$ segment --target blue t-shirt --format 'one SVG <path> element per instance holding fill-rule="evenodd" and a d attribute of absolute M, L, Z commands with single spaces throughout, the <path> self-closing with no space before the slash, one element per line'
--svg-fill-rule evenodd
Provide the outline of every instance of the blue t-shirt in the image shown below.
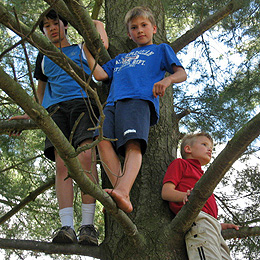
<path fill-rule="evenodd" d="M 43 81 L 47 82 L 44 95 L 42 106 L 46 108 L 54 104 L 65 101 L 72 100 L 72 99 L 86 97 L 86 93 L 74 79 L 73 79 L 61 68 L 46 56 L 45 56 L 40 53 L 37 58 L 35 71 L 34 76 L 37 80 L 39 79 Z M 62 52 L 79 66 L 83 66 L 84 70 L 87 74 L 90 74 L 90 70 L 83 50 L 80 45 L 70 45 L 62 48 Z"/>
<path fill-rule="evenodd" d="M 151 121 L 151 125 L 156 124 L 159 117 L 159 97 L 155 98 L 152 92 L 154 83 L 158 82 L 164 78 L 166 71 L 173 74 L 172 65 L 182 66 L 171 47 L 164 43 L 159 45 L 154 44 L 142 47 L 135 48 L 130 53 L 124 53 L 119 55 L 102 66 L 112 80 L 109 95 L 107 101 L 107 106 L 113 106 L 115 101 L 127 98 L 147 100 L 153 102 L 156 113 Z"/>

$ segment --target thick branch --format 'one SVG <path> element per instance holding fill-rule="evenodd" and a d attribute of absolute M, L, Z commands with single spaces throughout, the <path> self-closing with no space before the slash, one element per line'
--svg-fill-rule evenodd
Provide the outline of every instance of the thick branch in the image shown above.
<path fill-rule="evenodd" d="M 92 12 L 91 18 L 93 19 L 97 19 L 101 8 L 103 3 L 103 0 L 95 0 L 95 2 Z"/>
<path fill-rule="evenodd" d="M 36 198 L 38 196 L 50 188 L 55 184 L 55 182 L 54 178 L 45 183 L 34 191 L 29 193 L 29 195 L 17 205 L 10 210 L 10 211 L 0 218 L 0 224 L 2 224 L 7 220 L 13 216 L 15 214 L 21 209 L 32 201 L 34 201 Z"/>
<path fill-rule="evenodd" d="M 242 227 L 237 231 L 234 229 L 227 229 L 222 231 L 222 234 L 224 238 L 225 239 L 240 238 L 244 238 L 254 236 L 259 236 L 260 234 L 260 227 Z"/>
<path fill-rule="evenodd" d="M 83 69 L 81 68 L 65 55 L 59 51 L 59 49 L 49 42 L 46 37 L 35 32 L 31 33 L 31 29 L 21 22 L 18 25 L 15 19 L 6 9 L 1 3 L 0 5 L 0 22 L 5 26 L 23 38 L 25 37 L 28 42 L 40 50 L 44 54 L 50 58 L 51 60 L 57 64 L 65 71 L 78 83 L 82 86 L 83 82 L 80 80 L 88 79 L 89 76 L 85 73 Z M 90 84 L 91 88 L 85 85 L 84 84 L 84 89 L 87 88 L 89 94 L 96 100 L 97 93 L 93 89 L 98 87 L 96 83 L 91 79 Z"/>
<path fill-rule="evenodd" d="M 82 31 L 82 36 L 90 51 L 94 56 L 94 57 L 98 57 L 98 62 L 102 65 L 111 59 L 102 42 L 99 34 L 98 33 L 92 20 L 88 13 L 84 7 L 84 5 L 81 0 L 64 0 L 65 4 L 66 3 L 78 24 L 78 28 Z"/>
<path fill-rule="evenodd" d="M 175 116 L 177 116 L 177 120 L 179 121 L 184 117 L 190 114 L 191 113 L 190 109 L 186 109 L 184 110 L 180 113 Z"/>
<path fill-rule="evenodd" d="M 188 31 L 183 35 L 172 43 L 170 44 L 176 53 L 193 41 L 201 35 L 206 31 L 213 27 L 215 25 L 220 21 L 229 15 L 238 10 L 242 8 L 244 4 L 243 1 L 236 0 L 232 0 L 232 1 L 214 14 L 208 17 L 198 25 L 196 26 L 192 29 Z"/>
<path fill-rule="evenodd" d="M 13 249 L 28 250 L 38 252 L 42 252 L 48 254 L 54 254 L 75 255 L 82 255 L 89 256 L 100 259 L 101 257 L 100 247 L 75 244 L 70 244 L 69 246 L 66 244 L 56 244 L 44 242 L 35 241 L 31 240 L 24 240 L 4 239 L 0 238 L 0 248 L 7 249 Z M 106 258 L 101 258 L 104 259 Z"/>
<path fill-rule="evenodd" d="M 99 57 L 98 61 L 101 65 L 105 63 L 110 60 L 110 57 L 102 42 L 93 22 L 91 18 L 85 8 L 83 3 L 79 0 L 75 1 L 65 0 L 67 1 L 55 0 L 44 0 L 49 4 L 54 6 L 60 14 L 68 19 L 68 21 L 82 36 L 90 51 L 94 57 Z"/>
<path fill-rule="evenodd" d="M 0 134 L 8 134 L 11 132 L 15 131 L 19 132 L 25 130 L 30 130 L 39 129 L 39 127 L 35 123 L 34 121 L 30 119 L 31 120 L 16 120 L 6 121 L 2 121 L 0 125 Z"/>

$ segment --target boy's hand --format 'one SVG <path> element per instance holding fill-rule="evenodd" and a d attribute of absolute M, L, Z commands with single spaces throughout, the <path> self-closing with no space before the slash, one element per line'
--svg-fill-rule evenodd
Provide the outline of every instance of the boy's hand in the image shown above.
<path fill-rule="evenodd" d="M 27 114 L 22 115 L 14 116 L 8 119 L 8 121 L 13 120 L 27 119 L 31 119 L 30 118 Z M 10 131 L 9 134 L 10 138 L 12 136 L 18 136 L 20 135 L 22 131 L 18 131 L 14 130 L 12 131 Z"/>
<path fill-rule="evenodd" d="M 153 93 L 154 97 L 158 98 L 156 97 L 159 95 L 161 97 L 163 97 L 165 93 L 166 88 L 169 86 L 170 86 L 171 82 L 168 78 L 164 78 L 164 79 L 154 84 L 153 89 Z"/>
<path fill-rule="evenodd" d="M 187 77 L 187 75 L 185 71 L 182 67 L 180 67 L 173 65 L 173 68 L 174 74 L 169 75 L 171 76 L 166 77 L 162 80 L 154 84 L 153 89 L 153 94 L 156 99 L 158 95 L 162 97 L 163 96 L 164 96 L 166 88 L 170 86 L 171 84 L 175 83 L 179 83 L 185 81 Z"/>
<path fill-rule="evenodd" d="M 239 230 L 239 226 L 236 225 L 231 223 L 221 223 L 222 230 L 230 229 L 234 229 Z"/>
<path fill-rule="evenodd" d="M 8 121 L 13 120 L 26 119 L 30 119 L 30 117 L 26 114 L 22 115 L 14 116 L 8 119 Z"/>
<path fill-rule="evenodd" d="M 187 190 L 185 197 L 183 199 L 183 204 L 187 204 L 186 203 L 188 200 L 189 195 L 190 196 L 192 189 L 191 190 Z"/>

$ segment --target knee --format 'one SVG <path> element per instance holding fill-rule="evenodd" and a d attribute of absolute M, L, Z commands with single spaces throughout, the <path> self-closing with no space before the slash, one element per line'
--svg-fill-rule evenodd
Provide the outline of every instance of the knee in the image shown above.
<path fill-rule="evenodd" d="M 101 141 L 98 145 L 97 144 L 99 153 L 102 153 L 106 151 L 111 151 L 109 150 L 114 148 L 113 147 L 110 141 L 102 140 L 104 141 Z"/>
<path fill-rule="evenodd" d="M 64 162 L 58 154 L 59 153 L 55 152 L 55 161 L 56 175 L 62 175 L 67 173 L 67 168 Z"/>
<path fill-rule="evenodd" d="M 96 160 L 96 156 L 95 151 L 94 149 L 89 149 L 87 150 L 86 150 L 82 152 L 78 155 L 78 160 L 79 158 L 80 164 L 85 168 L 87 164 L 88 167 L 86 168 L 89 168 L 92 162 L 92 158 L 94 162 Z"/>
<path fill-rule="evenodd" d="M 140 152 L 139 151 L 141 152 L 141 145 L 139 141 L 140 140 L 134 140 L 136 139 L 127 141 L 127 143 L 125 145 L 126 152 L 131 150 L 132 151 L 136 151 Z"/>

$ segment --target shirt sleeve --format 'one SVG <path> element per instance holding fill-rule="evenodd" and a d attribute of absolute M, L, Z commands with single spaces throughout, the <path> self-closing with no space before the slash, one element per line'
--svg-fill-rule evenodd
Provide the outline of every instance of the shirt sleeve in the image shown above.
<path fill-rule="evenodd" d="M 102 67 L 108 75 L 109 78 L 111 79 L 113 76 L 114 69 L 115 67 L 115 63 L 116 59 L 113 59 L 109 61 L 102 66 Z"/>
<path fill-rule="evenodd" d="M 34 74 L 34 78 L 38 79 L 36 80 L 41 80 L 45 82 L 49 81 L 47 76 L 43 74 L 42 69 L 42 61 L 44 56 L 43 54 L 39 52 L 36 60 L 36 64 Z"/>
<path fill-rule="evenodd" d="M 181 179 L 183 175 L 184 166 L 182 162 L 182 159 L 175 159 L 169 166 L 167 170 L 163 180 L 163 184 L 168 183 L 166 182 L 171 182 L 176 186 L 178 185 L 181 180 Z"/>
<path fill-rule="evenodd" d="M 167 44 L 160 44 L 162 45 L 162 49 L 163 57 L 161 65 L 163 69 L 172 74 L 174 73 L 172 67 L 174 65 L 178 66 L 183 68 L 183 67 L 172 48 Z"/>

